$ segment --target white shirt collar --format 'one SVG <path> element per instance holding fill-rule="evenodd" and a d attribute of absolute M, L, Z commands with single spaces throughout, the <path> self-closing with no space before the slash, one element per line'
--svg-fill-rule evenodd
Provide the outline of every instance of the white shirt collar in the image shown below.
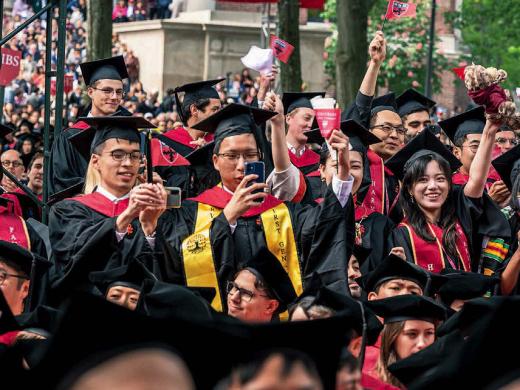
<path fill-rule="evenodd" d="M 226 186 L 222 184 L 222 186 L 223 190 L 232 195 L 234 195 L 234 192 L 233 192 L 226 187 Z"/>
<path fill-rule="evenodd" d="M 299 149 L 298 149 L 289 143 L 287 141 L 287 146 L 290 151 L 298 157 L 301 157 L 305 151 L 306 150 L 306 146 L 305 145 Z"/>
<path fill-rule="evenodd" d="M 109 199 L 112 202 L 116 203 L 118 202 L 126 199 L 129 198 L 130 193 L 128 193 L 125 195 L 119 198 L 110 193 L 109 191 L 100 185 L 99 184 L 96 188 L 96 192 L 98 192 L 102 195 Z"/>

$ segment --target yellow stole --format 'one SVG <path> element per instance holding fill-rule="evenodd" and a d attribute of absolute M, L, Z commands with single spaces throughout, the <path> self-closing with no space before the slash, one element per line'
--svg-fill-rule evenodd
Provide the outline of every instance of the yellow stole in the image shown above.
<path fill-rule="evenodd" d="M 222 293 L 220 292 L 210 239 L 210 228 L 213 220 L 219 216 L 223 210 L 199 201 L 194 233 L 182 241 L 183 260 L 187 286 L 192 287 L 213 287 L 217 291 L 211 306 L 218 311 L 222 311 L 223 307 Z M 298 296 L 303 290 L 301 273 L 294 234 L 289 211 L 286 205 L 282 203 L 260 214 L 261 219 L 268 249 L 274 254 L 288 274 Z"/>

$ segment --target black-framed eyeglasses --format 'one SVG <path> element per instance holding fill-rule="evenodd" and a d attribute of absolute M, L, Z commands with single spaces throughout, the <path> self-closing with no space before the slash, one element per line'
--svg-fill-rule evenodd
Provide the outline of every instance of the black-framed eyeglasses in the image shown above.
<path fill-rule="evenodd" d="M 403 125 L 395 126 L 387 124 L 382 124 L 384 125 L 376 125 L 371 127 L 371 129 L 378 128 L 382 130 L 387 134 L 391 134 L 394 130 L 400 135 L 405 135 L 407 130 Z"/>
<path fill-rule="evenodd" d="M 100 88 L 92 87 L 93 89 L 101 91 L 106 97 L 110 97 L 115 93 L 117 97 L 124 97 L 125 95 L 125 93 L 123 89 L 104 88 Z"/>
<path fill-rule="evenodd" d="M 217 153 L 217 156 L 222 157 L 229 161 L 234 162 L 238 162 L 241 156 L 246 162 L 252 162 L 260 160 L 261 153 L 257 151 L 255 152 L 237 153 L 233 152 Z"/>
<path fill-rule="evenodd" d="M 228 295 L 230 294 L 232 295 L 238 292 L 239 295 L 241 300 L 245 302 L 251 302 L 251 301 L 255 296 L 259 296 L 269 298 L 267 295 L 263 295 L 257 294 L 249 290 L 239 287 L 236 283 L 232 281 L 227 281 L 226 291 Z"/>
<path fill-rule="evenodd" d="M 29 278 L 25 276 L 21 275 L 7 273 L 6 271 L 0 271 L 0 286 L 3 285 L 3 284 L 8 277 L 12 277 L 22 279 L 29 280 Z"/>
<path fill-rule="evenodd" d="M 129 158 L 133 163 L 138 162 L 140 161 L 142 156 L 141 152 L 137 151 L 129 152 L 128 153 L 122 150 L 113 150 L 115 151 L 107 152 L 107 154 L 110 154 L 115 161 L 121 162 Z"/>

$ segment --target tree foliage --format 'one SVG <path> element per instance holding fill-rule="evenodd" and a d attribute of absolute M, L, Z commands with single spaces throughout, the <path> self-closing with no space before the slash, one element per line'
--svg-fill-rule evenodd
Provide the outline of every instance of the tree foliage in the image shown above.
<path fill-rule="evenodd" d="M 511 88 L 520 86 L 520 19 L 516 16 L 520 14 L 520 2 L 516 0 L 464 0 L 459 11 L 450 13 L 449 18 L 455 28 L 460 29 L 463 41 L 468 50 L 468 60 L 488 67 L 492 66 L 505 69 L 509 76 L 505 86 Z"/>
<path fill-rule="evenodd" d="M 384 32 L 388 43 L 387 50 L 387 59 L 382 65 L 378 83 L 379 87 L 385 87 L 397 93 L 401 92 L 408 88 L 412 87 L 423 91 L 426 72 L 426 65 L 428 54 L 428 32 L 430 20 L 430 0 L 417 0 L 417 18 L 405 18 L 387 21 L 384 26 Z M 325 49 L 325 68 L 332 81 L 336 80 L 336 59 L 335 54 L 337 49 L 336 0 L 327 0 L 322 16 L 330 23 L 332 32 Z M 368 44 L 377 30 L 381 28 L 388 2 L 387 0 L 376 0 L 370 11 L 368 21 L 368 32 L 365 37 L 360 37 L 357 39 L 365 39 Z M 434 64 L 433 91 L 439 91 L 441 84 L 441 72 L 451 67 L 451 63 L 440 50 L 436 49 L 433 56 Z"/>

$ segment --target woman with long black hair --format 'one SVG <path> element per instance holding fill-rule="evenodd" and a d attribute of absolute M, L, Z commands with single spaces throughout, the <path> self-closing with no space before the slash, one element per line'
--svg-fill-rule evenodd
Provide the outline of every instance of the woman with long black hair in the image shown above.
<path fill-rule="evenodd" d="M 483 210 L 486 203 L 483 198 L 487 175 L 489 170 L 496 132 L 501 124 L 487 121 L 483 133 L 481 141 L 470 169 L 468 182 L 463 186 L 452 185 L 452 174 L 461 164 L 433 134 L 427 131 L 423 132 L 387 162 L 387 166 L 403 181 L 399 200 L 405 216 L 403 220 L 394 231 L 394 245 L 403 247 L 408 261 L 413 262 L 429 271 L 438 272 L 445 268 L 469 271 L 479 271 L 482 248 L 482 237 L 510 237 L 507 222 L 499 210 Z M 508 248 L 495 248 L 504 251 Z"/>

